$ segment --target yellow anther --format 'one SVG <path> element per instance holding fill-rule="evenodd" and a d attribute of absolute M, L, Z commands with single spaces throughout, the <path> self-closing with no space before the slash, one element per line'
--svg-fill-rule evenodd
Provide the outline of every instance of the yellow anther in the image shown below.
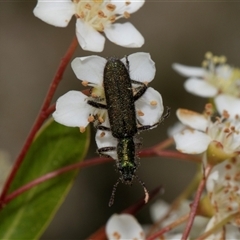
<path fill-rule="evenodd" d="M 92 7 L 91 6 L 88 2 L 85 6 L 85 7 L 87 10 L 91 10 Z"/>
<path fill-rule="evenodd" d="M 150 102 L 150 105 L 155 106 L 157 105 L 157 101 L 153 100 Z"/>
<path fill-rule="evenodd" d="M 219 62 L 222 63 L 226 63 L 227 59 L 225 56 L 220 56 L 219 58 Z"/>
<path fill-rule="evenodd" d="M 86 87 L 87 85 L 88 87 L 88 81 L 82 81 L 82 85 Z"/>
<path fill-rule="evenodd" d="M 84 133 L 85 131 L 85 127 L 81 127 L 79 128 L 81 133 Z"/>
<path fill-rule="evenodd" d="M 205 54 L 205 58 L 210 59 L 211 59 L 213 55 L 212 54 L 211 52 L 208 52 Z"/>
<path fill-rule="evenodd" d="M 100 137 L 104 137 L 105 136 L 105 132 L 101 132 Z"/>
<path fill-rule="evenodd" d="M 129 18 L 130 18 L 130 14 L 129 13 L 125 11 L 124 14 L 123 14 L 126 19 Z"/>
<path fill-rule="evenodd" d="M 116 16 L 115 15 L 111 15 L 109 18 L 109 21 L 113 23 L 114 22 L 116 21 Z"/>
<path fill-rule="evenodd" d="M 106 5 L 107 10 L 112 11 L 114 11 L 116 9 L 116 5 L 112 4 L 110 4 L 110 3 Z"/>
<path fill-rule="evenodd" d="M 106 18 L 106 16 L 103 11 L 99 10 L 98 13 L 98 17 L 101 18 Z"/>
<path fill-rule="evenodd" d="M 98 117 L 98 121 L 101 123 L 105 122 L 103 121 L 105 120 L 101 117 Z"/>
<path fill-rule="evenodd" d="M 88 117 L 88 122 L 93 122 L 94 121 L 94 117 L 92 115 Z"/>

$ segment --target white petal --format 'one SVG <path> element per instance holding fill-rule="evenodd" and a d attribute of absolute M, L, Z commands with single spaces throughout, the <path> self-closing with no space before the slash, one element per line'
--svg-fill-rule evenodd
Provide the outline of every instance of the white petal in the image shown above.
<path fill-rule="evenodd" d="M 37 6 L 35 7 L 33 12 L 36 17 L 49 24 L 53 25 L 57 27 L 66 27 L 71 19 L 72 16 L 75 12 L 74 4 L 71 0 L 67 0 L 57 1 L 59 0 L 46 1 L 38 0 Z"/>
<path fill-rule="evenodd" d="M 135 48 L 141 47 L 144 43 L 144 39 L 142 35 L 140 33 L 132 24 L 127 22 L 128 23 L 120 24 L 121 23 L 112 24 L 108 26 L 105 27 L 104 31 L 108 39 L 116 44 L 124 47 Z"/>
<path fill-rule="evenodd" d="M 81 47 L 85 50 L 97 52 L 102 52 L 104 48 L 105 41 L 105 37 L 96 30 L 90 25 L 86 22 L 82 21 L 81 19 L 77 19 L 76 24 L 76 32 L 77 38 Z"/>
<path fill-rule="evenodd" d="M 155 63 L 151 58 L 151 57 L 149 53 L 139 52 L 137 53 L 135 53 L 128 56 L 130 75 L 131 79 L 134 80 L 142 82 L 150 82 L 154 79 L 156 71 L 155 64 Z M 126 58 L 122 58 L 121 60 L 126 66 Z"/>
<path fill-rule="evenodd" d="M 163 105 L 162 98 L 159 92 L 150 87 L 149 87 L 142 97 L 138 99 L 135 103 L 137 117 L 139 121 L 142 125 L 152 125 L 159 122 L 163 113 L 164 109 Z M 140 111 L 144 114 L 142 117 L 140 113 L 138 116 L 138 111 Z"/>
<path fill-rule="evenodd" d="M 176 144 L 176 149 L 181 152 L 191 154 L 198 154 L 203 152 L 206 151 L 206 150 L 208 146 L 211 141 L 211 138 L 206 134 L 198 131 L 190 130 L 184 130 L 183 133 L 180 133 L 176 134 L 173 136 Z"/>
<path fill-rule="evenodd" d="M 58 99 L 56 103 L 56 109 L 52 116 L 53 116 L 54 120 L 57 122 L 66 126 L 75 127 L 85 127 L 89 124 L 88 120 L 89 115 L 91 112 L 91 108 L 87 103 L 87 101 L 88 97 L 80 92 L 78 91 L 69 91 Z"/>
<path fill-rule="evenodd" d="M 157 200 L 156 202 L 151 205 L 153 206 L 150 206 L 150 214 L 153 221 L 154 222 L 156 222 L 163 217 L 164 217 L 169 210 L 170 206 L 168 203 L 162 200 Z"/>
<path fill-rule="evenodd" d="M 215 169 L 213 170 L 215 171 L 212 171 L 207 180 L 206 184 L 206 188 L 208 192 L 213 192 L 215 186 L 217 182 L 218 180 L 219 182 L 219 171 Z M 223 174 L 224 176 L 224 173 Z"/>
<path fill-rule="evenodd" d="M 208 125 L 208 121 L 205 117 L 205 116 L 196 112 L 185 109 L 178 109 L 176 113 L 177 116 L 180 121 L 185 125 L 197 130 L 206 131 L 206 129 Z"/>
<path fill-rule="evenodd" d="M 95 139 L 96 143 L 98 147 L 98 149 L 106 147 L 117 147 L 118 141 L 117 139 L 113 137 L 111 131 L 109 131 L 97 130 L 96 136 Z M 107 155 L 111 157 L 116 160 L 117 159 L 118 159 L 116 150 L 111 150 L 113 151 L 102 152 L 102 153 Z"/>
<path fill-rule="evenodd" d="M 126 0 L 113 0 L 110 2 L 116 6 L 115 12 L 118 14 L 123 14 L 124 12 L 133 13 L 139 10 L 139 8 L 141 8 L 145 2 L 145 0 L 132 0 L 127 2 L 129 2 L 131 3 L 127 5 L 126 2 Z"/>
<path fill-rule="evenodd" d="M 226 227 L 226 239 L 233 240 L 239 240 L 240 238 L 240 233 L 239 228 L 232 225 L 225 225 Z"/>
<path fill-rule="evenodd" d="M 176 63 L 175 62 L 172 66 L 175 71 L 176 71 L 183 76 L 188 77 L 204 77 L 205 71 L 203 68 L 197 67 L 191 67 L 184 65 Z"/>
<path fill-rule="evenodd" d="M 184 84 L 184 86 L 186 90 L 187 91 L 198 96 L 203 97 L 213 97 L 218 93 L 218 89 L 212 85 L 205 81 L 200 79 L 194 78 L 189 78 Z"/>
<path fill-rule="evenodd" d="M 230 115 L 230 119 L 231 117 L 233 119 L 236 115 L 240 116 L 240 99 L 229 95 L 223 94 L 219 94 L 215 99 L 216 108 L 221 115 L 225 109 Z"/>
<path fill-rule="evenodd" d="M 123 240 L 130 239 L 141 240 L 145 239 L 144 233 L 142 228 L 135 218 L 132 215 L 128 214 L 115 214 L 111 216 L 106 225 L 106 232 L 109 240 L 118 240 L 122 239 Z"/>
<path fill-rule="evenodd" d="M 94 55 L 86 57 L 79 57 L 74 59 L 71 64 L 73 70 L 78 79 L 92 83 L 94 83 L 101 86 L 102 84 L 103 78 L 103 74 L 104 68 L 106 64 L 107 60 L 104 58 Z"/>
<path fill-rule="evenodd" d="M 177 133 L 179 133 L 187 127 L 180 122 L 176 122 L 176 123 L 168 128 L 167 131 L 168 136 L 171 137 Z"/>

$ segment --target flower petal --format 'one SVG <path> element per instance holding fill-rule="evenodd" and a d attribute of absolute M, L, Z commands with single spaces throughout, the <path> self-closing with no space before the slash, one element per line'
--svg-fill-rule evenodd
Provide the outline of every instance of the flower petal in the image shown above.
<path fill-rule="evenodd" d="M 214 188 L 216 184 L 219 180 L 220 176 L 219 175 L 220 172 L 215 168 L 210 174 L 207 180 L 206 184 L 206 188 L 208 192 L 213 192 Z M 224 172 L 220 173 L 223 175 L 224 175 Z"/>
<path fill-rule="evenodd" d="M 176 113 L 177 116 L 180 121 L 185 125 L 197 130 L 206 131 L 206 129 L 208 125 L 208 121 L 205 117 L 205 116 L 196 112 L 185 109 L 178 109 Z"/>
<path fill-rule="evenodd" d="M 60 1 L 56 0 L 48 1 L 38 0 L 38 2 L 36 6 L 33 11 L 34 15 L 43 21 L 51 25 L 53 25 L 57 27 L 66 27 L 71 19 L 72 16 L 75 12 L 74 3 L 70 0 L 64 0 Z"/>
<path fill-rule="evenodd" d="M 144 233 L 142 228 L 135 218 L 132 215 L 128 214 L 115 214 L 111 216 L 106 225 L 106 231 L 108 238 L 112 240 L 117 239 L 115 240 L 124 239 L 130 239 L 141 240 L 145 238 Z"/>
<path fill-rule="evenodd" d="M 162 200 L 158 199 L 160 200 L 155 201 L 150 207 L 150 211 L 151 219 L 152 219 L 154 223 L 155 222 L 159 221 L 159 219 L 161 219 L 166 215 L 170 208 L 170 205 L 166 202 Z"/>
<path fill-rule="evenodd" d="M 179 133 L 185 129 L 186 127 L 186 126 L 182 124 L 182 123 L 178 121 L 179 122 L 173 123 L 175 124 L 171 126 L 167 129 L 167 133 L 169 137 L 171 137 L 177 133 Z"/>
<path fill-rule="evenodd" d="M 142 35 L 140 33 L 132 24 L 127 22 L 128 23 L 120 24 L 121 23 L 109 24 L 111 25 L 105 27 L 104 31 L 108 39 L 116 44 L 124 47 L 135 48 L 141 47 L 144 43 L 144 39 Z"/>
<path fill-rule="evenodd" d="M 131 4 L 126 4 L 126 0 L 113 0 L 110 2 L 116 6 L 115 12 L 118 14 L 124 14 L 125 12 L 132 13 L 133 13 L 139 10 L 139 8 L 141 8 L 145 2 L 145 0 L 135 0 L 127 1 Z"/>
<path fill-rule="evenodd" d="M 221 115 L 224 112 L 222 111 L 227 111 L 230 116 L 231 119 L 235 118 L 236 115 L 240 116 L 240 99 L 229 95 L 223 94 L 219 94 L 215 99 L 216 108 Z"/>
<path fill-rule="evenodd" d="M 98 149 L 108 147 L 117 147 L 118 141 L 117 139 L 113 137 L 111 131 L 109 131 L 97 130 L 96 136 L 95 139 L 96 143 L 98 147 Z M 116 160 L 118 159 L 116 150 L 110 150 L 112 151 L 102 152 L 102 153 L 107 155 L 111 157 Z"/>
<path fill-rule="evenodd" d="M 142 125 L 153 125 L 159 122 L 163 113 L 164 109 L 161 94 L 155 90 L 153 88 L 149 87 L 141 98 L 138 99 L 135 103 L 137 118 Z"/>
<path fill-rule="evenodd" d="M 187 77 L 204 77 L 205 73 L 205 70 L 203 68 L 197 67 L 191 67 L 184 65 L 176 63 L 175 62 L 172 66 L 174 70 L 178 72 L 181 75 Z"/>
<path fill-rule="evenodd" d="M 66 126 L 73 127 L 85 127 L 89 124 L 88 120 L 89 115 L 91 112 L 91 106 L 87 104 L 87 101 L 88 97 L 80 92 L 78 91 L 69 91 L 58 99 L 56 105 L 56 109 L 52 116 L 53 116 L 54 120 L 57 122 Z"/>
<path fill-rule="evenodd" d="M 81 47 L 85 50 L 97 52 L 102 52 L 104 48 L 105 41 L 105 37 L 96 30 L 86 22 L 82 21 L 81 19 L 77 19 L 76 24 L 76 32 L 77 38 Z"/>
<path fill-rule="evenodd" d="M 211 142 L 211 138 L 206 134 L 198 131 L 190 130 L 185 130 L 181 133 L 176 134 L 173 136 L 176 144 L 176 149 L 181 152 L 191 154 L 198 154 L 203 152 L 206 151 L 207 148 L 210 142 Z"/>
<path fill-rule="evenodd" d="M 106 64 L 107 60 L 104 58 L 94 55 L 86 57 L 79 57 L 74 59 L 71 64 L 73 70 L 78 79 L 89 82 L 99 85 L 102 85 L 103 78 L 103 74 L 104 68 Z"/>
<path fill-rule="evenodd" d="M 155 64 L 155 63 L 151 58 L 150 54 L 149 53 L 139 52 L 137 53 L 135 53 L 128 56 L 130 75 L 131 79 L 134 80 L 141 82 L 150 82 L 154 79 L 156 71 Z M 122 58 L 121 60 L 126 66 L 126 58 Z"/>
<path fill-rule="evenodd" d="M 198 96 L 203 97 L 213 97 L 217 94 L 218 90 L 217 88 L 205 81 L 200 79 L 194 78 L 189 78 L 184 84 L 184 86 L 186 90 L 187 91 Z"/>

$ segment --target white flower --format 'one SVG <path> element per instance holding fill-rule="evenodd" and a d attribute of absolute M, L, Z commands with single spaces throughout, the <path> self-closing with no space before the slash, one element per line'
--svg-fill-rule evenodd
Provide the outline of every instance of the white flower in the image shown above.
<path fill-rule="evenodd" d="M 226 159 L 231 157 L 237 154 L 240 150 L 240 119 L 228 119 L 228 114 L 226 113 L 220 118 L 216 118 L 215 122 L 212 122 L 211 118 L 211 114 L 207 113 L 208 109 L 211 113 L 211 109 L 210 105 L 207 105 L 205 114 L 201 114 L 191 111 L 184 109 L 177 109 L 177 116 L 182 123 L 191 128 L 192 129 L 187 129 L 180 133 L 174 134 L 174 139 L 176 143 L 176 149 L 184 153 L 193 154 L 197 154 L 205 152 L 208 148 L 210 143 L 216 147 L 215 157 L 225 158 Z M 218 150 L 219 156 L 217 153 Z"/>
<path fill-rule="evenodd" d="M 34 15 L 49 24 L 59 27 L 66 27 L 74 14 L 77 18 L 76 25 L 76 33 L 79 43 L 84 50 L 99 52 L 103 50 L 105 42 L 105 37 L 100 33 L 104 32 L 107 38 L 111 41 L 123 47 L 141 47 L 144 42 L 144 38 L 132 24 L 127 22 L 122 24 L 113 22 L 121 18 L 129 18 L 131 13 L 136 12 L 144 4 L 145 0 L 91 0 L 87 1 L 79 0 L 38 0 L 38 3 L 34 10 Z"/>
<path fill-rule="evenodd" d="M 240 95 L 240 69 L 231 67 L 225 63 L 227 59 L 223 56 L 219 57 L 213 56 L 209 51 L 206 55 L 206 59 L 203 63 L 203 68 L 197 67 L 191 67 L 175 63 L 172 68 L 185 77 L 189 77 L 184 84 L 185 89 L 189 92 L 198 96 L 205 97 L 214 97 L 221 93 L 233 96 L 239 99 Z"/>
<path fill-rule="evenodd" d="M 188 213 L 189 213 L 190 209 L 190 206 L 191 202 L 187 200 L 183 200 L 185 201 L 182 201 L 178 208 L 172 211 L 168 217 L 162 221 L 160 227 L 159 225 L 159 229 L 165 227 Z M 150 214 L 153 221 L 154 222 L 156 222 L 163 218 L 169 210 L 170 208 L 170 204 L 162 200 L 158 200 L 151 206 L 150 210 Z M 198 216 L 196 216 L 191 232 L 191 237 L 195 239 L 202 232 L 206 226 L 208 219 L 204 217 Z M 183 232 L 185 225 L 186 224 L 181 224 L 173 229 L 170 233 L 166 234 L 164 234 L 166 240 L 167 239 L 181 239 L 182 234 L 178 233 Z"/>
<path fill-rule="evenodd" d="M 83 131 L 90 121 L 94 121 L 97 117 L 99 122 L 103 123 L 105 120 L 109 128 L 107 116 L 107 110 L 95 108 L 87 103 L 88 100 L 92 100 L 98 102 L 99 98 L 101 104 L 106 104 L 103 86 L 103 82 L 104 68 L 107 62 L 107 59 L 97 56 L 90 56 L 88 57 L 77 58 L 73 60 L 72 65 L 73 70 L 79 79 L 83 80 L 83 86 L 92 86 L 91 96 L 89 97 L 78 91 L 71 91 L 60 97 L 57 101 L 56 106 L 56 110 L 53 114 L 54 120 L 66 126 L 79 127 Z M 135 101 L 136 113 L 141 112 L 141 115 L 136 114 L 139 122 L 143 125 L 152 125 L 158 122 L 162 115 L 163 111 L 162 98 L 160 94 L 152 88 L 150 86 L 142 97 Z M 128 56 L 130 67 L 130 77 L 132 80 L 136 80 L 140 82 L 151 82 L 155 75 L 155 65 L 148 53 L 143 53 L 139 52 Z M 120 60 L 125 64 L 125 58 Z"/>
<path fill-rule="evenodd" d="M 106 225 L 106 233 L 109 240 L 125 240 L 130 239 L 141 240 L 145 239 L 145 237 L 144 232 L 141 226 L 133 216 L 129 214 L 115 214 L 111 216 Z"/>
<path fill-rule="evenodd" d="M 240 206 L 240 159 L 239 157 L 233 158 L 217 165 L 213 168 L 211 173 L 207 179 L 206 188 L 211 204 L 215 211 L 214 216 L 210 220 L 205 231 L 207 231 L 226 218 L 231 215 L 239 212 Z M 231 228 L 228 224 L 225 227 L 226 237 L 220 238 L 223 234 L 222 229 L 219 230 L 207 238 L 210 239 L 240 239 L 240 231 L 235 227 L 240 227 L 240 221 L 239 216 L 232 219 L 229 223 L 233 225 Z"/>

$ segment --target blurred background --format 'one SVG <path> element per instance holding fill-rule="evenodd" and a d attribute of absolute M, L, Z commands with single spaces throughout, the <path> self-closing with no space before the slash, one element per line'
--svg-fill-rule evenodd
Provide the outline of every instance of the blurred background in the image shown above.
<path fill-rule="evenodd" d="M 167 137 L 167 129 L 177 121 L 175 114 L 176 109 L 180 107 L 198 111 L 202 111 L 206 100 L 192 95 L 186 92 L 183 87 L 184 78 L 173 71 L 171 65 L 176 62 L 192 66 L 201 66 L 205 52 L 211 51 L 216 55 L 225 55 L 231 65 L 240 67 L 240 2 L 196 1 L 153 1 L 147 0 L 144 6 L 129 19 L 142 34 L 145 38 L 145 45 L 140 49 L 128 49 L 115 45 L 107 40 L 104 51 L 98 55 L 105 57 L 114 56 L 121 57 L 138 51 L 149 52 L 156 64 L 157 72 L 155 80 L 150 84 L 163 95 L 164 106 L 171 106 L 171 116 L 156 129 L 142 133 L 143 143 L 144 148 L 158 143 Z M 8 152 L 13 162 L 20 150 L 40 107 L 51 80 L 61 59 L 73 38 L 75 30 L 75 20 L 74 17 L 67 28 L 57 28 L 47 24 L 34 17 L 32 12 L 37 1 L 1 1 L 0 8 L 0 148 Z M 131 187 L 120 184 L 117 191 L 114 205 L 109 209 L 108 203 L 112 188 L 118 177 L 118 173 L 114 169 L 114 162 L 81 170 L 69 194 L 51 224 L 42 237 L 42 239 L 82 239 L 86 238 L 104 224 L 113 213 L 120 212 L 143 196 L 143 189 L 137 182 Z M 191 163 L 173 159 L 154 158 L 150 159 L 142 159 L 138 174 L 150 190 L 162 184 L 165 189 L 165 194 L 157 196 L 170 202 L 178 195 L 191 180 L 196 170 L 196 166 Z M 54 101 L 69 90 L 83 90 L 82 86 L 68 66 L 54 99 Z M 147 223 L 151 221 L 149 213 L 150 202 L 137 216 L 141 223 Z M 95 130 L 92 129 L 91 145 L 87 158 L 96 157 L 96 145 L 94 139 Z M 85 56 L 95 54 L 84 51 L 79 47 L 74 56 Z"/>

